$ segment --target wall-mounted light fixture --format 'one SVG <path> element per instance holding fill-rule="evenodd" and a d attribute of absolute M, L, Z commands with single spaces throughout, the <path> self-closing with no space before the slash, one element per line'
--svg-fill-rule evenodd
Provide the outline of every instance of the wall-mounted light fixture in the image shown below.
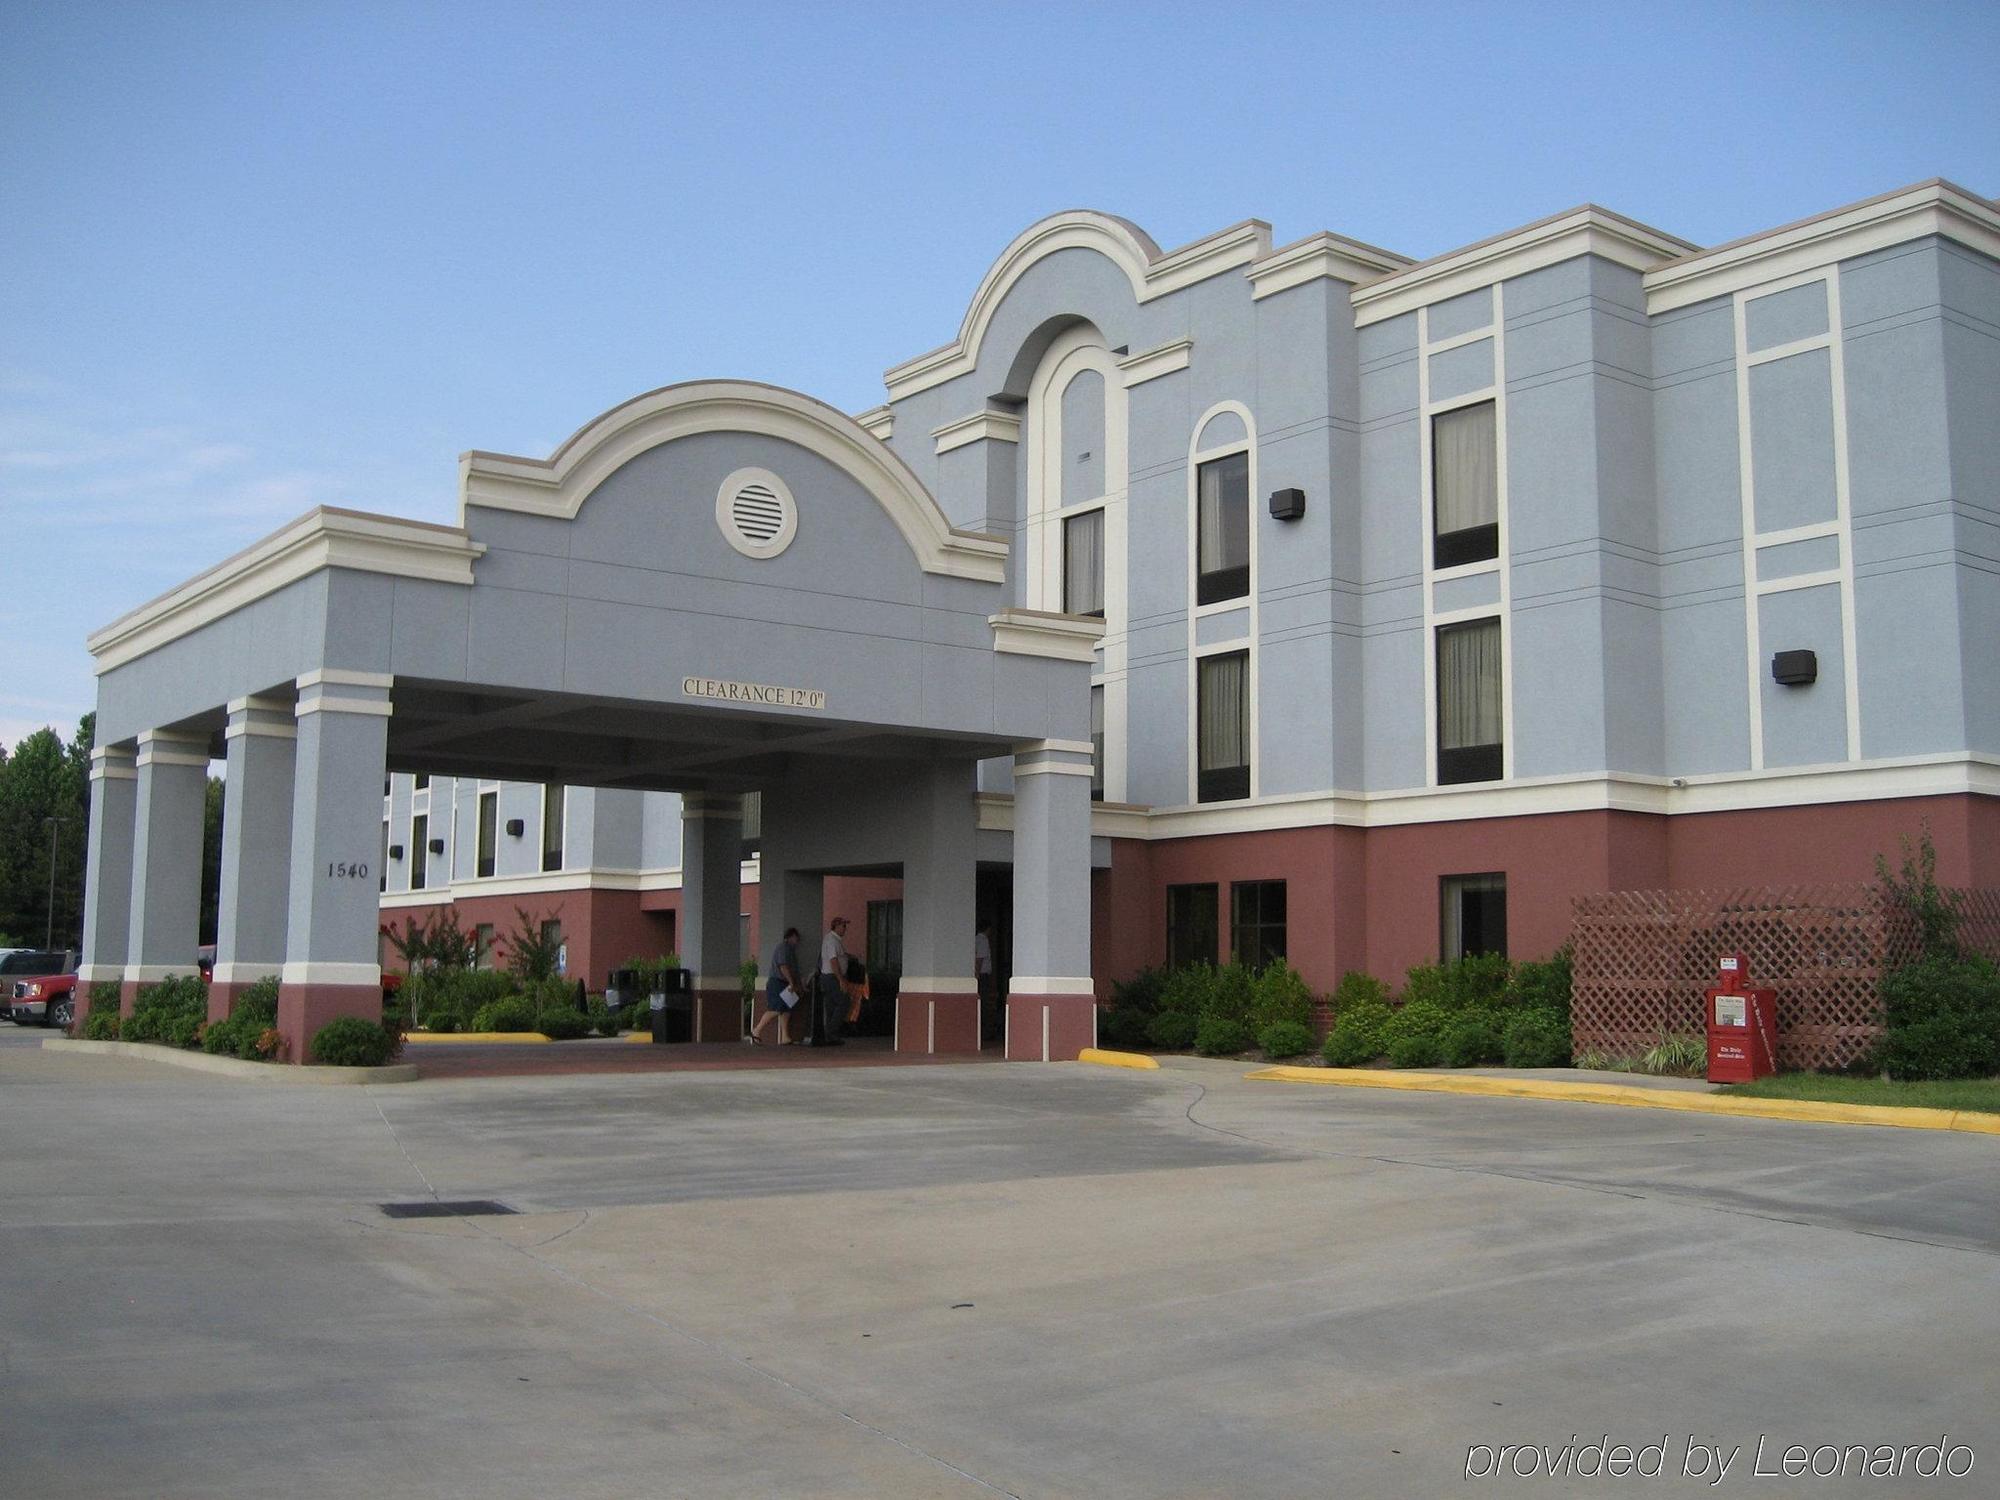
<path fill-rule="evenodd" d="M 395 861 L 399 861 L 403 859 L 405 853 L 404 846 L 400 844 L 392 844 L 389 849 L 390 858 Z"/>
<path fill-rule="evenodd" d="M 1269 497 L 1269 512 L 1272 518 L 1281 521 L 1295 521 L 1303 518 L 1305 511 L 1305 492 L 1299 488 L 1286 488 L 1273 491 Z"/>
<path fill-rule="evenodd" d="M 428 846 L 430 853 L 441 856 L 445 851 L 445 842 L 442 837 L 429 839 Z"/>
<path fill-rule="evenodd" d="M 1811 685 L 1817 680 L 1817 654 L 1811 650 L 1789 650 L 1775 653 L 1772 659 L 1772 677 L 1777 684 L 1788 686 Z"/>
<path fill-rule="evenodd" d="M 523 818 L 511 818 L 506 821 L 505 828 L 507 834 L 512 837 L 519 837 L 523 835 L 525 830 L 525 823 Z"/>

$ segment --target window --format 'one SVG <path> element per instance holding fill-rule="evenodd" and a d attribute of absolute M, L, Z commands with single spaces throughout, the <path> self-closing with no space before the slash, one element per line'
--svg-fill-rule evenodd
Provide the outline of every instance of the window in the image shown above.
<path fill-rule="evenodd" d="M 1100 508 L 1065 518 L 1063 522 L 1063 609 L 1065 613 L 1103 618 L 1105 614 L 1104 591 L 1104 510 Z"/>
<path fill-rule="evenodd" d="M 1171 885 L 1167 888 L 1168 929 L 1167 936 L 1167 965 L 1171 970 L 1195 963 L 1215 963 L 1218 956 L 1218 887 L 1213 884 Z"/>
<path fill-rule="evenodd" d="M 1206 802 L 1247 798 L 1251 791 L 1247 670 L 1247 650 L 1199 658 L 1197 665 L 1198 678 L 1197 743 L 1198 765 L 1197 788 L 1198 801 Z"/>
<path fill-rule="evenodd" d="M 1498 482 L 1496 405 L 1488 401 L 1436 414 L 1432 419 L 1433 535 L 1434 567 L 1443 568 L 1498 558 Z"/>
<path fill-rule="evenodd" d="M 866 912 L 866 963 L 871 974 L 891 974 L 900 976 L 903 964 L 903 902 L 899 900 L 869 901 Z"/>
<path fill-rule="evenodd" d="M 1091 795 L 1093 801 L 1102 801 L 1105 794 L 1105 757 L 1106 753 L 1104 689 L 1101 685 L 1091 688 L 1091 722 L 1092 762 Z"/>
<path fill-rule="evenodd" d="M 1232 884 L 1231 955 L 1236 963 L 1259 969 L 1286 956 L 1286 882 L 1278 881 L 1237 882 Z"/>
<path fill-rule="evenodd" d="M 558 871 L 563 868 L 565 824 L 566 788 L 560 785 L 545 785 L 543 789 L 541 869 L 545 872 Z"/>
<path fill-rule="evenodd" d="M 744 793 L 741 800 L 740 847 L 740 859 L 746 862 L 758 856 L 761 851 L 761 839 L 762 805 L 761 792 Z"/>
<path fill-rule="evenodd" d="M 480 877 L 492 876 L 495 872 L 495 850 L 497 835 L 497 792 L 481 792 L 478 797 L 477 810 L 476 875 Z"/>
<path fill-rule="evenodd" d="M 1438 628 L 1436 647 L 1437 689 L 1438 783 L 1447 784 L 1497 780 L 1503 776 L 1501 625 L 1497 618 Z"/>
<path fill-rule="evenodd" d="M 562 948 L 564 941 L 563 925 L 559 919 L 546 919 L 540 925 L 540 940 L 546 947 L 556 950 L 558 957 L 563 957 Z M 560 965 L 555 971 L 559 977 L 564 974 L 564 968 Z"/>
<path fill-rule="evenodd" d="M 1201 464 L 1197 471 L 1197 604 L 1204 605 L 1245 597 L 1249 594 L 1249 453 L 1242 452 Z"/>
<path fill-rule="evenodd" d="M 378 892 L 387 892 L 390 839 L 390 827 L 386 817 L 382 823 L 381 840 L 381 862 L 378 868 L 379 873 Z"/>
<path fill-rule="evenodd" d="M 475 942 L 474 965 L 476 969 L 489 970 L 494 967 L 495 927 L 490 923 L 477 924 L 474 932 Z"/>
<path fill-rule="evenodd" d="M 413 790 L 423 790 L 429 787 L 431 778 L 429 773 L 416 773 L 413 779 Z"/>
<path fill-rule="evenodd" d="M 420 814 L 412 818 L 411 827 L 409 861 L 409 890 L 423 890 L 427 884 L 428 848 L 428 815 Z"/>
<path fill-rule="evenodd" d="M 1505 874 L 1487 873 L 1444 877 L 1441 883 L 1441 957 L 1446 961 L 1482 954 L 1507 955 Z"/>

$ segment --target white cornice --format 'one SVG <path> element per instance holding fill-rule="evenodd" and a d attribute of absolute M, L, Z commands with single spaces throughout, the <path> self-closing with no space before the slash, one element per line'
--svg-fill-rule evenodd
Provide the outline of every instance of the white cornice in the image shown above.
<path fill-rule="evenodd" d="M 1943 179 L 1934 179 L 1675 260 L 1646 274 L 1647 312 L 1656 314 L 1784 278 L 1931 234 L 1950 239 L 1989 257 L 2000 260 L 2000 211 L 1991 203 Z"/>
<path fill-rule="evenodd" d="M 1105 628 L 1104 621 L 1095 618 L 1024 609 L 1009 609 L 988 617 L 993 633 L 993 649 L 998 652 L 1091 663 Z"/>
<path fill-rule="evenodd" d="M 100 675 L 321 569 L 341 568 L 458 585 L 473 583 L 473 562 L 487 550 L 458 529 L 323 506 L 301 517 L 261 541 L 90 635 L 87 643 Z"/>
<path fill-rule="evenodd" d="M 1191 364 L 1192 338 L 1180 338 L 1118 360 L 1122 386 L 1129 389 L 1187 368 Z"/>
<path fill-rule="evenodd" d="M 894 419 L 893 409 L 886 405 L 881 405 L 857 414 L 854 419 L 862 428 L 881 441 L 887 442 L 892 435 Z"/>
<path fill-rule="evenodd" d="M 1622 774 L 1544 778 L 1492 786 L 1421 788 L 1371 794 L 1342 792 L 1280 796 L 1223 804 L 1164 807 L 1100 804 L 1092 808 L 1092 836 L 1157 840 L 1329 826 L 1369 828 L 1605 810 L 1672 816 L 1964 794 L 2000 797 L 2000 757 L 1981 754 L 1945 754 L 1853 764 L 1846 763 L 1673 779 Z M 1003 794 L 981 794 L 978 827 L 994 831 L 1012 830 L 1011 799 Z"/>
<path fill-rule="evenodd" d="M 1124 273 L 1137 303 L 1145 304 L 1231 270 L 1246 267 L 1270 252 L 1269 225 L 1250 219 L 1170 252 L 1162 252 L 1152 239 L 1130 222 L 1095 211 L 1073 210 L 1043 219 L 1019 235 L 990 267 L 973 296 L 954 342 L 889 369 L 884 378 L 892 402 L 966 374 L 976 367 L 985 332 L 1006 294 L 1037 262 L 1067 249 L 1091 249 L 1111 260 Z"/>
<path fill-rule="evenodd" d="M 988 409 L 961 418 L 932 430 L 936 453 L 940 455 L 981 440 L 1019 443 L 1023 424 L 1018 416 Z"/>
<path fill-rule="evenodd" d="M 1585 205 L 1513 231 L 1376 278 L 1355 288 L 1352 295 L 1357 325 L 1368 325 L 1469 291 L 1581 256 L 1591 255 L 1644 272 L 1699 248 L 1594 205 Z"/>
<path fill-rule="evenodd" d="M 660 444 L 707 432 L 755 433 L 793 443 L 839 467 L 871 494 L 898 528 L 925 572 L 995 583 L 1004 582 L 1008 545 L 1002 538 L 952 529 L 933 497 L 891 450 L 848 415 L 795 391 L 749 381 L 702 381 L 661 388 L 620 405 L 581 428 L 546 461 L 474 451 L 461 457 L 461 516 L 469 505 L 573 520 L 595 488 L 627 461 Z"/>
<path fill-rule="evenodd" d="M 1404 270 L 1414 264 L 1409 258 L 1325 231 L 1273 251 L 1248 267 L 1253 299 L 1260 299 L 1323 277 L 1355 285 Z"/>

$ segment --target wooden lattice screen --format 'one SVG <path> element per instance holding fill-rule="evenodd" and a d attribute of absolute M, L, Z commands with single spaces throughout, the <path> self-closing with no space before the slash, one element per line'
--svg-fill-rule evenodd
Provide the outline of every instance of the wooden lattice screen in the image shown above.
<path fill-rule="evenodd" d="M 1722 954 L 1744 952 L 1752 981 L 1777 990 L 1778 1062 L 1783 1069 L 1838 1068 L 1860 1057 L 1876 1039 L 1879 976 L 1917 952 L 1916 928 L 1878 884 L 1852 884 L 1710 890 L 1620 891 L 1575 898 L 1573 1029 L 1576 1049 L 1631 1055 L 1667 1035 L 1702 1033 L 1702 999 Z M 1976 951 L 2000 956 L 2000 890 L 1963 891 L 1961 941 Z"/>

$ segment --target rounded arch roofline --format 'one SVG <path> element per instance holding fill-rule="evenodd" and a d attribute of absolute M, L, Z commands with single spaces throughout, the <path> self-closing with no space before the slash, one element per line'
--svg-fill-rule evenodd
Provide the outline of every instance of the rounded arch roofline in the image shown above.
<path fill-rule="evenodd" d="M 471 505 L 573 521 L 592 492 L 623 464 L 656 446 L 685 437 L 714 432 L 745 432 L 789 441 L 821 457 L 849 475 L 882 506 L 926 572 L 996 583 L 1004 582 L 1008 544 L 1000 537 L 953 529 L 935 499 L 903 461 L 851 417 L 798 391 L 750 381 L 712 380 L 669 385 L 633 398 L 589 421 L 544 460 L 472 450 L 460 459 L 460 520 Z"/>
<path fill-rule="evenodd" d="M 1244 267 L 1271 251 L 1270 225 L 1260 220 L 1248 219 L 1174 250 L 1164 252 L 1144 230 L 1124 218 L 1098 211 L 1077 209 L 1056 213 L 1036 222 L 1017 236 L 991 265 L 974 292 L 954 342 L 888 369 L 884 378 L 892 402 L 975 369 L 986 331 L 1006 294 L 1037 262 L 1066 249 L 1087 248 L 1107 258 L 1124 274 L 1139 304 L 1165 296 L 1229 269 Z"/>

